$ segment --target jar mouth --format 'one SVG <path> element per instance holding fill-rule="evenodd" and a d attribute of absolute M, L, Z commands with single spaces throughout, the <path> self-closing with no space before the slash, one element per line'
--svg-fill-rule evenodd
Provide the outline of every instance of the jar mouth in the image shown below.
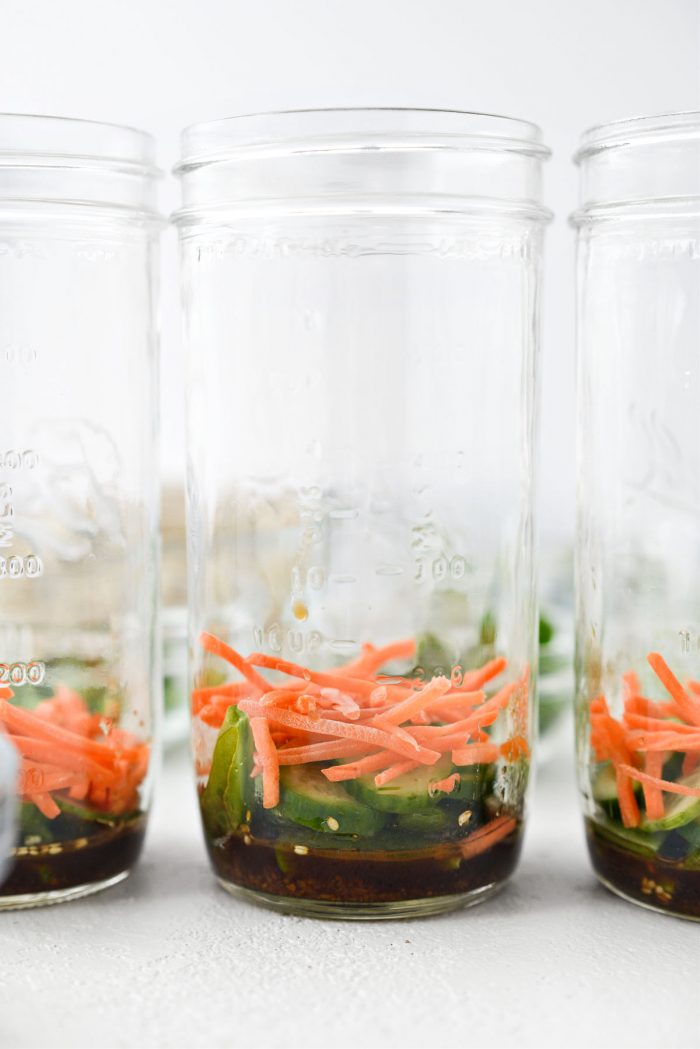
<path fill-rule="evenodd" d="M 157 221 L 155 193 L 156 180 L 162 175 L 155 165 L 155 142 L 150 134 L 132 127 L 66 117 L 25 114 L 0 113 L 0 208 L 5 222 L 33 222 L 32 216 L 48 217 L 47 209 L 59 218 L 71 217 L 81 221 L 95 221 L 109 212 L 126 220 L 140 218 L 148 222 Z"/>
<path fill-rule="evenodd" d="M 629 118 L 593 126 L 583 133 L 579 148 L 574 156 L 575 163 L 580 164 L 598 152 L 630 146 L 659 144 L 692 139 L 700 139 L 700 111 L 683 111 L 657 115 Z"/>
<path fill-rule="evenodd" d="M 544 158 L 551 152 L 543 143 L 541 129 L 532 122 L 500 115 L 447 109 L 391 107 L 337 107 L 333 108 L 286 110 L 239 115 L 189 126 L 182 133 L 182 158 L 174 170 L 179 174 L 209 164 L 225 161 L 242 154 L 269 155 L 302 152 L 315 152 L 426 149 L 470 149 L 511 151 Z"/>
<path fill-rule="evenodd" d="M 155 165 L 155 141 L 149 133 L 129 126 L 51 115 L 0 113 L 0 166 L 20 166 L 38 165 L 76 167 L 109 167 L 114 170 L 157 177 L 160 173 Z"/>

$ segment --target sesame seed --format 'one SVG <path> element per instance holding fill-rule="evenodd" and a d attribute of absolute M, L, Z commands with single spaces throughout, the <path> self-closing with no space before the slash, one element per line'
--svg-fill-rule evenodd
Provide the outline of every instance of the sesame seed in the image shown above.
<path fill-rule="evenodd" d="M 472 814 L 471 810 L 465 810 L 460 814 L 458 818 L 458 822 L 459 826 L 463 826 L 468 823 L 471 819 Z"/>
<path fill-rule="evenodd" d="M 309 851 L 308 847 L 303 845 L 295 845 L 293 850 L 295 854 L 300 855 L 307 855 Z"/>
<path fill-rule="evenodd" d="M 246 845 L 250 845 L 252 841 L 252 839 L 249 834 L 245 834 L 243 838 L 244 844 Z"/>
<path fill-rule="evenodd" d="M 330 830 L 335 831 L 339 830 L 339 823 L 333 816 L 329 816 L 326 821 L 327 826 Z"/>

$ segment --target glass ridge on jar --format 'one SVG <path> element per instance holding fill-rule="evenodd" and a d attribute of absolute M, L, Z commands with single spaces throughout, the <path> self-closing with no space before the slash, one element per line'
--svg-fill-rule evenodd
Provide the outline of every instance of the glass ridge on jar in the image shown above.
<path fill-rule="evenodd" d="M 153 141 L 135 129 L 70 119 L 0 114 L 0 375 L 3 385 L 3 439 L 0 454 L 0 728 L 19 755 L 19 835 L 0 893 L 0 910 L 59 902 L 102 889 L 126 877 L 140 853 L 151 791 L 154 724 L 160 697 L 155 633 L 158 541 L 156 409 L 155 256 L 160 223 L 155 213 Z"/>
<path fill-rule="evenodd" d="M 520 852 L 532 738 L 537 646 L 532 504 L 537 394 L 538 304 L 542 235 L 548 213 L 541 204 L 541 164 L 547 152 L 534 125 L 506 118 L 455 112 L 370 109 L 292 112 L 237 118 L 193 127 L 183 134 L 180 228 L 188 368 L 189 426 L 188 529 L 193 744 L 205 837 L 215 874 L 224 887 L 283 910 L 318 916 L 377 918 L 427 913 L 485 899 L 511 876 Z"/>
<path fill-rule="evenodd" d="M 589 851 L 595 872 L 603 884 L 628 900 L 665 913 L 700 918 L 700 482 L 700 113 L 683 113 L 618 122 L 588 131 L 577 155 L 581 173 L 581 207 L 574 217 L 578 240 L 578 358 L 577 707 L 578 770 Z"/>

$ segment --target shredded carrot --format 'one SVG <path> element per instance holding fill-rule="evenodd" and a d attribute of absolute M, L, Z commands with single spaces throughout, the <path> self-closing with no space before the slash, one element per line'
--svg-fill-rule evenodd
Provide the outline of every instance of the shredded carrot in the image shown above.
<path fill-rule="evenodd" d="M 375 784 L 380 787 L 386 784 L 410 771 L 414 770 L 419 765 L 416 761 L 406 761 L 396 763 L 375 776 Z"/>
<path fill-rule="evenodd" d="M 667 663 L 659 653 L 654 652 L 649 654 L 647 660 L 659 679 L 677 704 L 680 713 L 684 720 L 700 726 L 700 701 L 691 696 L 689 692 L 685 690 L 680 682 L 671 671 Z"/>
<path fill-rule="evenodd" d="M 238 652 L 221 640 L 204 631 L 200 637 L 200 643 L 205 650 L 223 659 L 235 667 L 242 676 L 246 678 L 255 689 L 260 692 L 267 692 L 269 685 L 249 664 Z"/>
<path fill-rule="evenodd" d="M 424 709 L 431 701 L 441 698 L 450 689 L 450 681 L 444 677 L 435 677 L 419 691 L 396 705 L 387 713 L 381 716 L 382 725 L 399 725 L 408 720 L 415 714 Z"/>
<path fill-rule="evenodd" d="M 452 793 L 461 782 L 461 777 L 459 773 L 454 773 L 441 780 L 434 781 L 429 784 L 429 793 L 431 796 L 440 792 L 448 794 Z"/>
<path fill-rule="evenodd" d="M 259 653 L 254 653 L 246 660 L 249 665 L 275 670 L 293 677 L 322 686 L 339 689 L 346 692 L 367 695 L 374 691 L 376 686 L 374 682 L 352 677 L 346 677 L 341 671 L 326 673 L 312 671 L 291 662 Z M 263 691 L 269 690 L 269 685 L 265 683 Z"/>
<path fill-rule="evenodd" d="M 239 702 L 239 708 L 250 716 L 265 716 L 274 723 L 322 735 L 343 737 L 366 743 L 370 747 L 374 746 L 394 751 L 406 757 L 414 757 L 423 764 L 432 764 L 439 759 L 439 753 L 423 747 L 415 748 L 399 737 L 377 728 L 359 724 L 348 724 L 323 718 L 312 718 L 289 711 L 273 707 L 264 708 L 259 704 L 249 700 Z"/>
<path fill-rule="evenodd" d="M 638 781 L 643 784 L 646 783 L 659 787 L 663 792 L 673 793 L 693 797 L 700 797 L 700 788 L 695 788 L 682 784 L 649 775 L 631 766 L 625 765 L 620 765 L 618 770 L 630 778 Z"/>
<path fill-rule="evenodd" d="M 396 760 L 396 755 L 390 751 L 384 750 L 352 762 L 330 767 L 322 770 L 325 777 L 332 782 L 340 782 L 357 778 L 380 769 L 384 769 Z"/>
<path fill-rule="evenodd" d="M 499 747 L 493 744 L 470 744 L 460 749 L 453 750 L 452 755 L 452 759 L 455 765 L 462 766 L 485 763 L 490 763 L 497 760 L 499 756 Z"/>
<path fill-rule="evenodd" d="M 509 834 L 516 828 L 517 822 L 515 818 L 506 816 L 501 816 L 489 822 L 482 828 L 469 835 L 460 845 L 460 851 L 463 859 L 469 859 L 490 848 Z"/>
<path fill-rule="evenodd" d="M 257 752 L 260 756 L 260 762 L 263 774 L 263 807 L 267 809 L 276 807 L 279 802 L 279 764 L 277 750 L 271 736 L 268 722 L 265 717 L 251 717 L 250 722 L 252 734 Z"/>
<path fill-rule="evenodd" d="M 646 814 L 650 820 L 658 820 L 664 816 L 664 803 L 662 791 L 647 780 L 643 785 L 643 790 Z M 662 774 L 665 756 L 664 752 L 647 752 L 645 762 L 645 771 L 651 779 L 660 779 Z"/>

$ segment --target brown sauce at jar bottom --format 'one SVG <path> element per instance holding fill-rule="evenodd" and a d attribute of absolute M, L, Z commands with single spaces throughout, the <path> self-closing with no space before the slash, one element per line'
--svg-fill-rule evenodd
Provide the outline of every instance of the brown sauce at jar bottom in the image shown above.
<path fill-rule="evenodd" d="M 682 863 L 635 853 L 615 844 L 598 832 L 594 820 L 586 819 L 586 830 L 588 849 L 594 869 L 605 882 L 625 896 L 642 904 L 674 914 L 700 919 L 700 869 L 685 868 Z"/>
<path fill-rule="evenodd" d="M 145 835 L 146 817 L 142 816 L 100 831 L 88 837 L 15 849 L 15 860 L 0 887 L 0 897 L 60 891 L 108 880 L 130 869 L 138 859 Z"/>
<path fill-rule="evenodd" d="M 404 901 L 470 893 L 504 881 L 511 875 L 517 864 L 522 844 L 521 828 L 517 827 L 510 835 L 476 856 L 463 860 L 458 841 L 418 850 L 406 851 L 363 852 L 346 850 L 311 850 L 301 855 L 292 844 L 266 841 L 236 834 L 207 843 L 210 858 L 217 875 L 225 881 L 247 889 L 271 895 L 299 899 L 364 904 Z"/>

